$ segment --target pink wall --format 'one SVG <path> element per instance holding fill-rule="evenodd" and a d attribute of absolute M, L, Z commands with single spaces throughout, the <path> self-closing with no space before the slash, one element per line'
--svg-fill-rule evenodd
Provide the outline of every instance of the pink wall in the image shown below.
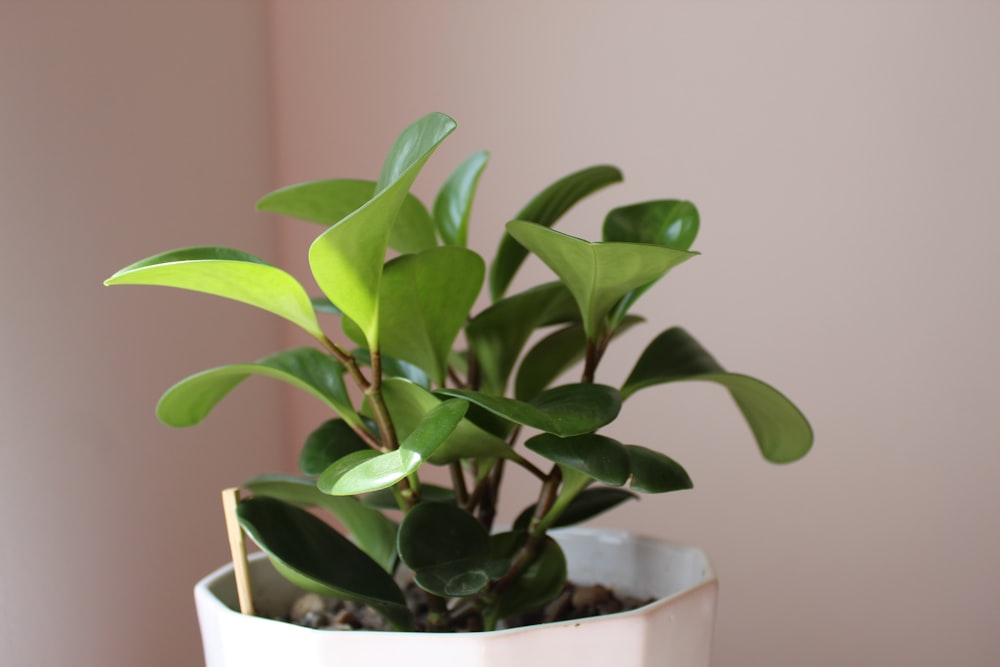
<path fill-rule="evenodd" d="M 273 255 L 274 226 L 252 211 L 252 202 L 271 186 L 265 11 L 263 2 L 228 3 L 4 2 L 0 11 L 0 193 L 3 238 L 0 242 L 0 368 L 0 527 L 0 663 L 6 667 L 159 667 L 202 664 L 191 590 L 193 582 L 226 560 L 228 551 L 217 493 L 253 473 L 281 465 L 280 417 L 265 407 L 279 397 L 276 386 L 255 383 L 198 429 L 174 431 L 157 422 L 152 410 L 160 393 L 188 373 L 219 364 L 255 359 L 278 347 L 275 319 L 199 295 L 138 288 L 104 288 L 100 282 L 119 267 L 169 247 L 226 242 L 266 256 Z"/>
<path fill-rule="evenodd" d="M 525 2 L 481 3 L 439 0 L 410 3 L 260 1 L 137 3 L 121 2 L 7 2 L 0 13 L 0 200 L 3 204 L 0 432 L 0 526 L 0 663 L 15 665 L 192 665 L 201 662 L 189 585 L 227 557 L 216 492 L 254 472 L 288 465 L 291 454 L 274 444 L 288 436 L 297 444 L 319 416 L 311 403 L 257 382 L 197 430 L 174 432 L 156 423 L 151 409 L 160 391 L 189 371 L 264 355 L 289 338 L 271 317 L 202 296 L 99 285 L 113 269 L 165 247 L 224 242 L 270 258 L 300 258 L 314 227 L 291 223 L 276 237 L 272 220 L 251 213 L 254 199 L 274 184 L 331 176 L 374 176 L 394 132 L 429 109 L 447 111 L 461 123 L 415 188 L 423 196 L 467 153 L 485 147 L 493 151 L 476 210 L 475 246 L 489 256 L 502 223 L 543 184 L 579 166 L 613 160 L 625 170 L 627 182 L 581 207 L 562 229 L 593 237 L 605 208 L 645 198 L 683 195 L 703 210 L 702 257 L 679 269 L 641 308 L 660 326 L 683 323 L 730 367 L 763 377 L 790 393 L 813 419 L 819 441 L 807 461 L 783 470 L 761 462 L 729 400 L 711 387 L 673 387 L 638 395 L 627 408 L 635 423 L 617 435 L 663 448 L 689 467 L 696 491 L 638 503 L 606 521 L 702 545 L 711 553 L 723 580 L 715 656 L 716 665 L 992 665 L 1000 652 L 997 511 L 1000 426 L 994 414 L 998 395 L 997 227 L 999 9 L 988 3 Z M 656 327 L 635 330 L 609 361 L 606 381 L 618 380 Z M 267 403 L 288 400 L 287 427 Z"/>
<path fill-rule="evenodd" d="M 995 70 L 1000 58 L 1000 9 L 988 3 L 592 2 L 563 1 L 486 3 L 427 0 L 419 3 L 283 2 L 273 4 L 278 182 L 337 176 L 373 176 L 395 132 L 429 109 L 449 112 L 461 124 L 415 187 L 424 197 L 465 154 L 484 147 L 494 152 L 481 186 L 474 246 L 492 254 L 501 225 L 542 185 L 574 168 L 610 160 L 624 168 L 627 183 L 600 195 L 561 228 L 593 236 L 606 207 L 647 198 L 676 195 L 697 201 L 703 214 L 702 257 L 677 270 L 640 308 L 662 326 L 683 323 L 730 367 L 766 378 L 792 395 L 810 415 L 819 436 L 815 450 L 802 464 L 780 470 L 761 461 L 729 400 L 713 387 L 679 386 L 639 395 L 627 408 L 635 423 L 618 435 L 662 447 L 687 465 L 696 491 L 640 503 L 606 520 L 705 546 L 723 577 L 715 665 L 993 665 L 1000 651 L 997 511 L 1000 503 L 996 374 L 999 370 L 996 247 L 1000 243 L 998 169 L 1000 97 Z M 608 380 L 622 377 L 638 351 L 658 328 L 637 329 L 610 361 Z M 295 227 L 284 239 L 288 256 L 301 256 L 308 227 Z M 307 432 L 316 417 L 306 405 L 297 407 L 293 443 Z"/>

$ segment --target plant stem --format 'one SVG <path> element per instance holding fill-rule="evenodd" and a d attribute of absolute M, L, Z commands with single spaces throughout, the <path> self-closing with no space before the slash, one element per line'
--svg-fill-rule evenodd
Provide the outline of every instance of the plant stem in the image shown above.
<path fill-rule="evenodd" d="M 372 372 L 373 378 L 365 393 L 371 404 L 382 439 L 382 444 L 385 451 L 391 451 L 398 448 L 398 443 L 393 423 L 381 391 L 382 382 L 381 359 L 380 349 L 376 348 L 370 350 Z"/>
<path fill-rule="evenodd" d="M 427 619 L 428 631 L 435 632 L 445 632 L 449 630 L 449 614 L 445 599 L 426 591 L 427 598 L 428 610 Z"/>
<path fill-rule="evenodd" d="M 542 487 L 537 505 L 531 523 L 528 540 L 514 559 L 508 571 L 495 583 L 490 592 L 493 597 L 499 596 L 510 584 L 514 582 L 524 569 L 528 567 L 538 554 L 546 536 L 545 530 L 538 530 L 542 519 L 549 511 L 557 498 L 562 475 L 558 465 L 554 465 L 551 472 Z"/>
<path fill-rule="evenodd" d="M 452 483 L 456 493 L 458 503 L 464 507 L 469 499 L 469 495 L 466 484 L 461 462 L 459 461 L 452 461 L 449 466 L 451 475 Z"/>
<path fill-rule="evenodd" d="M 595 378 L 596 370 L 610 341 L 610 333 L 604 333 L 598 338 L 592 339 L 588 339 L 587 344 L 584 369 L 581 382 L 586 383 L 593 383 Z"/>

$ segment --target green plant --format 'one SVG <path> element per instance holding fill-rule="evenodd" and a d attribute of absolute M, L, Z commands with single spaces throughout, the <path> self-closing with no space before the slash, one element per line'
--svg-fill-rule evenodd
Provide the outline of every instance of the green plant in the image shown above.
<path fill-rule="evenodd" d="M 300 388 L 327 404 L 336 416 L 309 435 L 298 462 L 303 476 L 265 475 L 244 483 L 253 496 L 239 504 L 240 522 L 285 576 L 306 589 L 369 604 L 398 629 L 412 629 L 415 621 L 392 575 L 401 561 L 413 570 L 416 583 L 429 594 L 429 629 L 450 630 L 457 616 L 475 616 L 482 628 L 493 628 L 499 620 L 544 603 L 559 592 L 567 576 L 564 557 L 548 530 L 589 518 L 641 493 L 661 493 L 692 487 L 682 466 L 653 448 L 621 443 L 602 431 L 616 419 L 623 400 L 642 389 L 665 383 L 696 380 L 720 383 L 734 396 L 766 460 L 780 463 L 800 459 L 812 445 L 812 431 L 800 411 L 771 386 L 745 375 L 726 372 L 684 329 L 669 328 L 649 343 L 621 388 L 595 382 L 601 358 L 616 335 L 642 320 L 629 312 L 635 301 L 670 269 L 697 254 L 689 251 L 700 225 L 697 210 L 689 201 L 655 200 L 612 210 L 604 222 L 602 242 L 592 243 L 549 229 L 579 199 L 622 178 L 616 167 L 598 166 L 573 173 L 544 190 L 508 223 L 488 276 L 491 305 L 469 316 L 487 275 L 483 258 L 465 246 L 472 200 L 488 156 L 479 152 L 462 163 L 444 183 L 430 211 L 408 191 L 425 162 L 456 124 L 444 114 L 429 114 L 406 129 L 392 147 L 377 182 L 331 179 L 287 187 L 263 197 L 258 209 L 327 225 L 308 251 L 311 270 L 324 296 L 311 299 L 294 277 L 244 252 L 218 247 L 188 248 L 151 257 L 116 272 L 105 284 L 161 285 L 209 293 L 261 307 L 294 323 L 314 337 L 320 346 L 285 350 L 256 362 L 224 366 L 195 374 L 169 389 L 158 404 L 159 419 L 172 426 L 196 425 L 231 390 L 251 375 L 271 376 Z M 509 532 L 491 533 L 505 468 L 520 465 L 538 479 L 539 487 Z M 511 279 L 530 251 L 551 268 L 557 280 L 506 296 Z M 354 351 L 326 335 L 317 314 L 337 314 Z M 445 467 L 452 482 L 450 489 L 421 481 L 423 466 Z M 337 518 L 351 540 L 303 508 L 323 507 Z M 550 387 L 564 372 L 582 361 L 581 381 Z M 352 399 L 347 382 L 358 388 L 361 399 Z M 389 247 L 400 253 L 386 262 Z"/>

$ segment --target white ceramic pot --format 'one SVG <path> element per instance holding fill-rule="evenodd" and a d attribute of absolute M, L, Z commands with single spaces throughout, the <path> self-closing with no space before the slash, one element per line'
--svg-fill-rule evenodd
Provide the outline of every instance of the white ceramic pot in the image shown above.
<path fill-rule="evenodd" d="M 353 667 L 402 664 L 412 667 L 552 667 L 556 665 L 634 667 L 708 667 L 718 583 L 705 553 L 696 548 L 632 535 L 624 531 L 572 528 L 553 533 L 567 555 L 570 579 L 579 584 L 604 583 L 625 594 L 658 598 L 656 602 L 632 611 L 598 617 L 490 632 L 451 634 L 313 630 L 287 623 L 239 614 L 231 565 L 221 568 L 196 584 L 195 595 L 208 667 Z M 299 592 L 277 573 L 260 553 L 250 562 L 255 604 L 259 614 L 281 615 Z"/>

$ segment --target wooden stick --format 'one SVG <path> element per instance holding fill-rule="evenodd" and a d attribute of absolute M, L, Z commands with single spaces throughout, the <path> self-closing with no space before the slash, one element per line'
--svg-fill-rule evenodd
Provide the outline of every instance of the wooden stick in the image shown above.
<path fill-rule="evenodd" d="M 237 517 L 237 508 L 240 492 L 238 488 L 227 488 L 222 493 L 222 497 L 227 527 L 228 537 L 233 561 L 236 584 L 241 613 L 248 615 L 255 615 L 252 594 L 244 534 Z"/>

